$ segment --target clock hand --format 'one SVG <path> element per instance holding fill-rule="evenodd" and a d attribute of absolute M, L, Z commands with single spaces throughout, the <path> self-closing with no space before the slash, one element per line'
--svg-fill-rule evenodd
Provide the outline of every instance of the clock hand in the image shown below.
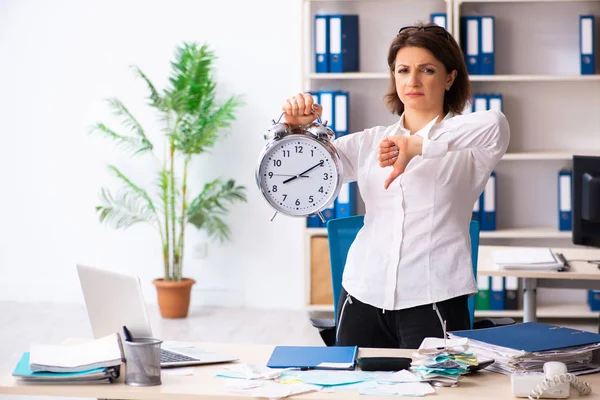
<path fill-rule="evenodd" d="M 320 162 L 304 171 L 299 174 L 285 180 L 281 183 L 285 184 L 299 177 L 323 164 L 322 163 L 320 160 Z"/>
<path fill-rule="evenodd" d="M 273 174 L 273 176 L 283 176 L 290 177 L 295 176 L 297 175 L 289 174 Z M 300 177 L 307 178 L 309 177 L 301 174 Z"/>

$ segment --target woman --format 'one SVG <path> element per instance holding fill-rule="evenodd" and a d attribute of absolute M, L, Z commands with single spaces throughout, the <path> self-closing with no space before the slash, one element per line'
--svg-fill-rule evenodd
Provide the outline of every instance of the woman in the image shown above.
<path fill-rule="evenodd" d="M 489 111 L 460 115 L 471 93 L 464 58 L 455 40 L 444 28 L 429 24 L 402 28 L 389 48 L 390 88 L 385 98 L 389 109 L 400 117 L 398 122 L 388 127 L 376 127 L 336 139 L 334 143 L 342 159 L 345 181 L 357 181 L 366 209 L 364 224 L 349 251 L 343 277 L 341 298 L 338 304 L 337 344 L 367 347 L 418 348 L 425 337 L 443 337 L 443 330 L 440 318 L 446 321 L 448 331 L 468 329 L 471 322 L 466 299 L 477 292 L 471 264 L 469 233 L 469 223 L 474 203 L 482 192 L 490 174 L 507 149 L 510 135 L 507 120 L 501 112 Z M 284 102 L 285 119 L 291 126 L 308 124 L 314 120 L 311 110 L 322 111 L 309 94 L 299 94 Z"/>

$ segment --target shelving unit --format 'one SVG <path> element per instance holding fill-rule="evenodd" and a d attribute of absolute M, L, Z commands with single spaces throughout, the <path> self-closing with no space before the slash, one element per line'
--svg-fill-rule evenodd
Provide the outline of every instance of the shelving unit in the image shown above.
<path fill-rule="evenodd" d="M 397 121 L 397 116 L 388 114 L 381 100 L 387 88 L 389 73 L 385 64 L 388 46 L 399 27 L 419 21 L 427 21 L 431 12 L 446 12 L 450 31 L 456 39 L 460 37 L 460 17 L 464 15 L 494 15 L 496 19 L 496 75 L 470 75 L 473 93 L 503 93 L 505 113 L 511 126 L 511 145 L 497 167 L 497 196 L 498 230 L 480 232 L 484 244 L 571 246 L 571 231 L 558 231 L 557 174 L 560 169 L 569 167 L 573 155 L 600 155 L 600 71 L 595 75 L 579 75 L 578 15 L 593 14 L 600 20 L 600 0 L 372 0 L 304 0 L 303 17 L 304 31 L 302 73 L 303 90 L 348 90 L 350 94 L 350 131 L 354 132 L 377 125 L 390 125 Z M 360 30 L 361 72 L 341 73 L 314 73 L 312 47 L 312 24 L 315 13 L 347 13 L 360 15 Z M 548 318 L 598 317 L 598 313 L 589 312 L 585 303 L 580 306 L 544 306 L 542 288 L 537 315 Z M 310 237 L 327 235 L 326 228 L 307 228 L 305 238 L 307 308 L 312 311 L 329 311 L 331 306 L 310 305 Z M 520 316 L 520 311 L 491 312 L 477 312 L 477 316 Z M 569 294 L 566 290 L 565 303 L 569 302 Z M 597 29 L 596 40 L 600 40 Z"/>

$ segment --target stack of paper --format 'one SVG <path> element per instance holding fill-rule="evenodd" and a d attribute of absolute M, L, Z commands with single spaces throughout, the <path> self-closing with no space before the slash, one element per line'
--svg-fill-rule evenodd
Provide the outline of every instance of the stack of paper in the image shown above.
<path fill-rule="evenodd" d="M 81 343 L 62 345 L 33 344 L 28 352 L 23 354 L 13 373 L 14 376 L 21 380 L 31 382 L 60 382 L 64 383 L 95 382 L 102 383 L 111 382 L 118 377 L 121 364 L 123 360 L 123 354 L 119 335 L 116 333 L 111 335 L 91 341 Z"/>
<path fill-rule="evenodd" d="M 598 370 L 598 366 L 592 364 L 592 352 L 600 348 L 600 335 L 595 333 L 581 331 L 568 328 L 533 322 L 477 330 L 457 331 L 449 333 L 451 338 L 469 338 L 469 349 L 478 357 L 492 358 L 496 361 L 486 369 L 509 375 L 518 372 L 542 372 L 544 363 L 550 361 L 559 361 L 565 363 L 569 372 L 575 374 L 587 373 Z"/>
<path fill-rule="evenodd" d="M 563 262 L 558 260 L 550 248 L 518 247 L 517 248 L 492 252 L 492 257 L 496 265 L 504 269 L 514 269 L 557 270 L 564 266 Z"/>
<path fill-rule="evenodd" d="M 411 370 L 418 374 L 423 381 L 441 381 L 452 384 L 457 382 L 461 376 L 469 373 L 469 366 L 477 365 L 477 358 L 468 351 L 468 339 L 460 339 L 445 340 L 442 338 L 425 338 L 417 351 L 414 355 L 415 359 L 411 364 Z"/>

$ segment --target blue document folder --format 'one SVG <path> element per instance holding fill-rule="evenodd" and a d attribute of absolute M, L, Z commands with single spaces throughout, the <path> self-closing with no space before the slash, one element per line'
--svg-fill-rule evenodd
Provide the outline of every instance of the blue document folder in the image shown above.
<path fill-rule="evenodd" d="M 276 346 L 267 364 L 267 367 L 274 368 L 295 368 L 318 369 L 337 369 L 354 370 L 358 351 L 358 346 Z"/>
<path fill-rule="evenodd" d="M 47 372 L 32 372 L 29 367 L 30 357 L 30 352 L 25 352 L 17 364 L 11 376 L 22 379 L 28 382 L 37 382 L 44 383 L 61 382 L 66 384 L 83 382 L 94 383 L 112 383 L 119 375 L 119 367 L 113 367 L 97 368 L 84 371 L 67 373 Z"/>
<path fill-rule="evenodd" d="M 523 323 L 485 329 L 458 331 L 452 332 L 455 336 L 467 338 L 489 344 L 516 350 L 520 350 L 528 352 L 537 352 L 561 349 L 569 347 L 579 346 L 600 343 L 600 334 L 572 329 L 553 325 L 535 322 Z"/>

